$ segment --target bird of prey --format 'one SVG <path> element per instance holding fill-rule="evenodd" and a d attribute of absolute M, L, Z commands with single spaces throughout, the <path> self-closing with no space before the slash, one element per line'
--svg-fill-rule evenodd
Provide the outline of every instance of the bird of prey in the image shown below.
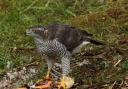
<path fill-rule="evenodd" d="M 37 48 L 40 53 L 45 55 L 45 57 L 48 67 L 48 71 L 46 76 L 48 79 L 49 75 L 49 74 L 53 65 L 57 60 L 55 59 L 58 57 L 60 59 L 62 67 L 62 79 L 61 79 L 63 83 L 62 83 L 65 87 L 69 87 L 67 86 L 66 85 L 65 80 L 70 72 L 71 71 L 70 66 L 70 61 L 72 57 L 73 54 L 78 52 L 80 51 L 80 47 L 87 44 L 92 43 L 98 45 L 103 45 L 103 43 L 99 41 L 95 40 L 91 38 L 92 34 L 69 25 L 61 24 L 49 24 L 51 25 L 43 26 L 34 26 L 30 27 L 27 31 L 27 34 L 32 36 L 33 37 Z M 72 80 L 72 82 L 74 82 L 73 79 L 67 78 L 70 80 Z"/>

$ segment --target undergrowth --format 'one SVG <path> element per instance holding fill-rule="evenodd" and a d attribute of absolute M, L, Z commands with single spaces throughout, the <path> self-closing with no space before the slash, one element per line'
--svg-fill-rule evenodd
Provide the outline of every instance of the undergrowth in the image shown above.
<path fill-rule="evenodd" d="M 113 45 L 120 48 L 128 49 L 128 4 L 127 0 L 102 0 L 90 0 L 0 0 L 0 72 L 2 72 L 8 69 L 7 64 L 8 66 L 10 62 L 10 68 L 15 68 L 21 65 L 23 65 L 32 61 L 33 59 L 40 60 L 40 56 L 36 53 L 33 54 L 15 53 L 12 51 L 16 48 L 31 48 L 35 47 L 34 43 L 32 38 L 25 35 L 25 32 L 28 27 L 35 25 L 45 25 L 53 23 L 60 23 L 69 24 L 76 27 L 94 34 L 93 37 L 97 39 L 102 40 L 109 46 Z M 112 55 L 111 60 L 115 60 L 115 62 L 121 58 L 121 63 L 119 64 L 122 71 L 127 72 L 128 70 L 128 62 L 127 60 L 128 56 L 120 55 L 116 53 Z M 118 78 L 123 75 L 123 72 L 119 72 L 117 76 L 114 72 L 110 72 L 116 77 L 114 78 Z M 106 74 L 102 73 L 99 75 L 103 76 L 102 81 L 107 81 Z M 127 44 L 121 45 L 117 44 L 121 41 L 123 41 Z M 105 60 L 109 60 L 111 59 L 106 58 Z M 41 70 L 45 71 L 44 69 Z M 95 50 L 95 45 L 94 48 Z"/>

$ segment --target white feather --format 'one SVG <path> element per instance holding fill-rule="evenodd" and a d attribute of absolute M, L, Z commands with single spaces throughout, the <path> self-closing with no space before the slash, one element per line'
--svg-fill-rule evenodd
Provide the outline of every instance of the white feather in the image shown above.
<path fill-rule="evenodd" d="M 90 43 L 89 41 L 84 41 L 72 51 L 72 54 L 79 53 L 81 50 L 82 46 L 86 45 Z"/>

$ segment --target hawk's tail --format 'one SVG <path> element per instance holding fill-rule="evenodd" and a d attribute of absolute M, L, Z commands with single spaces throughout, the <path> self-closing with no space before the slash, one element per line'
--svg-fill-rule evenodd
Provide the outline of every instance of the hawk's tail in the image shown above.
<path fill-rule="evenodd" d="M 105 43 L 101 41 L 90 38 L 85 38 L 86 41 L 88 41 L 93 44 L 100 45 L 105 45 Z"/>

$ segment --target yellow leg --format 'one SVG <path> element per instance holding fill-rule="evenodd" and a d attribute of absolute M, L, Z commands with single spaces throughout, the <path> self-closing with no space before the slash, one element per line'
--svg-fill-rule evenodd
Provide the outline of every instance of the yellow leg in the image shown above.
<path fill-rule="evenodd" d="M 45 77 L 42 78 L 45 79 L 48 80 L 46 79 L 51 79 L 50 76 L 51 69 L 48 69 L 48 70 Z M 43 79 L 40 79 L 35 82 L 37 83 L 43 81 L 41 80 Z"/>
<path fill-rule="evenodd" d="M 46 73 L 45 79 L 50 79 L 50 75 L 51 69 L 48 69 L 47 74 Z"/>
<path fill-rule="evenodd" d="M 65 76 L 61 76 L 63 77 L 59 80 L 61 80 L 60 84 L 62 88 L 63 87 L 65 89 L 66 89 L 65 81 L 64 77 L 65 79 Z"/>
<path fill-rule="evenodd" d="M 60 88 L 66 89 L 65 81 L 64 80 L 64 76 L 62 76 L 62 78 L 61 78 L 59 83 L 58 81 L 58 89 L 62 89 Z"/>

